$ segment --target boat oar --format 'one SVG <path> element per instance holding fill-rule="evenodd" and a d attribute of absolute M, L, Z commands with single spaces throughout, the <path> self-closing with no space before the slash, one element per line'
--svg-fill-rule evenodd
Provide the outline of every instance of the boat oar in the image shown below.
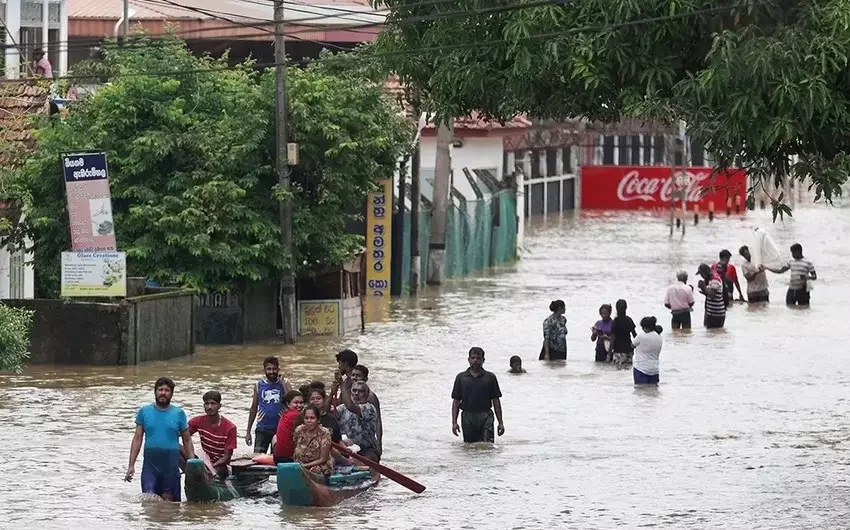
<path fill-rule="evenodd" d="M 427 487 L 406 476 L 379 463 L 354 453 L 352 453 L 342 444 L 334 442 L 333 446 L 343 454 L 350 454 L 352 458 L 378 472 L 382 475 L 388 478 L 418 494 L 423 492 Z"/>

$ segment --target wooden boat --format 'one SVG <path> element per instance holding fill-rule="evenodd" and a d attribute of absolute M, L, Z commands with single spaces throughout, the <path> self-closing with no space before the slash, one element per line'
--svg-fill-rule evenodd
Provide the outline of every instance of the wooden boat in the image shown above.
<path fill-rule="evenodd" d="M 230 462 L 233 475 L 224 481 L 209 478 L 205 464 L 201 459 L 195 458 L 187 461 L 185 475 L 185 489 L 186 499 L 191 502 L 221 502 L 247 496 L 257 495 L 260 490 L 260 486 L 270 478 L 275 472 L 275 466 L 260 465 L 254 464 L 248 459 Z"/>
<path fill-rule="evenodd" d="M 378 483 L 380 475 L 373 471 L 356 469 L 349 474 L 336 474 L 326 477 L 309 472 L 297 463 L 282 463 L 277 465 L 277 487 L 281 503 L 285 506 L 307 506 L 326 507 L 335 505 L 344 500 L 369 489 Z"/>

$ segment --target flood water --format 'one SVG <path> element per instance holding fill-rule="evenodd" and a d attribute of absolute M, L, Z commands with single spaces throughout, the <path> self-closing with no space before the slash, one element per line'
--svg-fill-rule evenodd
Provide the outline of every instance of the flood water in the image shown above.
<path fill-rule="evenodd" d="M 457 281 L 417 298 L 394 302 L 388 318 L 345 340 L 304 340 L 295 348 L 267 345 L 204 349 L 192 358 L 125 368 L 30 367 L 20 376 L 0 376 L 0 527 L 65 528 L 372 528 L 376 529 L 491 528 L 846 528 L 850 507 L 848 440 L 850 436 L 850 366 L 843 338 L 850 283 L 846 273 L 850 247 L 841 245 L 842 234 L 850 234 L 850 211 L 813 206 L 774 226 L 763 212 L 688 227 L 687 236 L 669 239 L 664 219 L 647 214 L 587 214 L 536 220 L 529 228 L 521 261 L 474 279 Z M 428 486 L 418 497 L 390 481 L 334 509 L 282 509 L 274 498 L 205 505 L 139 502 L 139 481 L 123 483 L 136 408 L 152 399 L 152 382 L 162 374 L 177 380 L 175 399 L 191 415 L 203 413 L 200 395 L 214 388 L 224 393 L 223 413 L 239 426 L 241 454 L 252 383 L 259 375 L 262 357 L 271 353 L 281 355 L 287 376 L 297 383 L 316 376 L 330 382 L 336 350 L 350 345 L 371 370 L 370 383 L 381 399 L 385 423 L 384 462 Z M 699 294 L 692 333 L 665 333 L 659 388 L 635 389 L 629 372 L 594 364 L 589 332 L 600 304 L 626 298 L 634 319 L 653 314 L 669 329 L 662 292 L 679 267 L 692 274 L 700 262 L 714 260 L 722 247 L 736 252 L 755 225 L 768 226 L 782 249 L 799 240 L 819 272 L 810 310 L 791 310 L 782 303 L 788 278 L 769 275 L 774 303 L 768 306 L 734 305 L 723 331 L 702 330 L 702 298 Z M 450 393 L 454 375 L 466 367 L 466 350 L 475 344 L 487 350 L 485 366 L 500 376 L 507 433 L 492 447 L 466 446 L 450 432 Z M 542 321 L 552 298 L 565 298 L 570 335 L 567 366 L 538 363 Z M 529 374 L 517 377 L 504 373 L 511 355 L 522 355 Z"/>

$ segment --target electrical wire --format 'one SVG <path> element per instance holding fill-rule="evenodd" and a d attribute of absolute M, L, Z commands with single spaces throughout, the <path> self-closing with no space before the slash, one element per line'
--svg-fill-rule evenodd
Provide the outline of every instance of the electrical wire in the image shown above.
<path fill-rule="evenodd" d="M 425 52 L 443 52 L 452 50 L 478 48 L 508 43 L 526 42 L 580 33 L 597 32 L 673 20 L 734 10 L 743 7 L 752 7 L 752 2 L 745 5 L 734 5 L 702 9 L 674 14 L 638 19 L 612 24 L 602 24 L 590 25 L 558 31 L 534 34 L 514 39 L 497 39 L 466 43 L 459 43 L 385 52 L 363 51 L 351 51 L 343 56 L 322 58 L 321 62 L 346 61 L 362 58 L 369 59 L 384 57 L 413 55 Z M 245 70 L 244 64 L 234 66 L 152 72 L 134 72 L 115 74 L 108 76 L 114 78 L 148 76 L 174 76 L 178 75 L 231 70 Z M 253 64 L 251 68 L 265 68 L 277 66 L 275 62 Z M 104 77 L 99 75 L 89 76 L 65 76 L 56 79 L 64 78 L 68 79 L 99 78 Z M 297 61 L 302 64 L 307 64 L 318 61 L 315 59 L 304 61 Z M 770 3 L 770 0 L 761 0 L 758 4 Z"/>
<path fill-rule="evenodd" d="M 243 27 L 256 28 L 266 32 L 271 35 L 274 35 L 274 31 L 257 24 L 246 23 L 215 14 L 213 12 L 180 4 L 171 0 L 135 0 L 150 3 L 164 3 L 202 14 Z M 344 51 L 349 51 L 348 49 L 332 43 L 309 39 L 304 39 L 293 35 L 289 35 L 297 40 L 314 43 Z"/>
<path fill-rule="evenodd" d="M 479 15 L 528 9 L 548 5 L 557 5 L 562 4 L 564 0 L 537 0 L 539 1 L 513 4 L 480 10 L 464 10 L 414 17 L 401 18 L 395 23 L 416 23 L 431 20 L 462 18 Z M 287 36 L 293 36 L 304 33 L 313 33 L 315 28 L 321 30 L 348 31 L 374 36 L 378 33 L 374 31 L 359 31 L 368 28 L 379 28 L 385 26 L 385 21 L 370 23 L 363 23 L 344 26 L 308 25 L 303 22 L 331 18 L 341 18 L 346 16 L 345 12 L 342 14 L 322 15 L 318 17 L 288 21 L 287 25 L 306 26 L 311 29 L 295 29 L 286 32 Z M 231 17 L 260 21 L 271 26 L 275 24 L 273 20 L 236 13 L 195 7 L 166 0 L 134 0 L 134 2 L 165 6 L 192 12 L 205 14 L 212 18 L 222 19 L 213 14 Z M 187 34 L 224 29 L 221 27 L 188 30 L 178 30 L 171 34 Z M 446 3 L 453 0 L 433 0 L 428 2 L 423 2 L 419 5 Z M 244 3 L 267 5 L 254 0 L 238 0 Z M 85 47 L 85 43 L 69 43 L 69 50 L 73 46 Z M 321 6 L 327 10 L 339 10 L 340 8 Z M 301 11 L 308 14 L 315 14 L 315 11 Z M 238 24 L 234 20 L 224 19 L 231 23 Z M 99 44 L 100 40 L 94 40 L 94 45 Z M 163 32 L 162 37 L 169 34 Z M 283 2 L 288 5 L 293 2 Z M 254 24 L 250 27 L 260 27 Z M 290 6 L 289 10 L 296 10 Z"/>

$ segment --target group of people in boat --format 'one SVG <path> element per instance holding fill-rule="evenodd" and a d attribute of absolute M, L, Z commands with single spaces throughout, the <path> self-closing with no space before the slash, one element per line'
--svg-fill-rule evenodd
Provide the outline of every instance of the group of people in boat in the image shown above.
<path fill-rule="evenodd" d="M 792 271 L 786 298 L 787 305 L 809 306 L 811 281 L 818 278 L 813 264 L 803 256 L 802 246 L 796 242 L 790 249 L 792 259 L 779 268 L 753 264 L 749 246 L 742 246 L 738 251 L 745 261 L 742 267 L 747 283 L 748 300 L 745 300 L 735 266 L 730 262 L 732 253 L 725 249 L 719 253 L 719 260 L 711 265 L 704 263 L 697 268 L 698 290 L 705 298 L 704 324 L 706 328 L 722 328 L 725 324 L 727 308 L 731 306 L 736 288 L 740 300 L 752 303 L 769 302 L 769 291 L 765 270 L 778 274 Z M 662 329 L 653 315 L 641 318 L 639 334 L 634 321 L 627 314 L 627 301 L 620 298 L 615 304 L 616 316 L 612 316 L 612 306 L 604 303 L 599 309 L 599 318 L 591 328 L 590 340 L 595 342 L 595 361 L 602 363 L 612 363 L 621 368 L 632 364 L 634 384 L 657 384 L 659 380 L 659 360 L 663 342 L 661 337 Z M 543 321 L 543 342 L 539 356 L 539 360 L 567 360 L 567 334 L 566 305 L 563 300 L 554 300 L 549 307 L 551 314 Z M 680 270 L 676 275 L 677 281 L 666 289 L 664 305 L 672 314 L 671 323 L 672 329 L 690 329 L 694 301 L 694 287 L 688 284 L 688 273 Z M 522 373 L 521 358 L 511 358 L 511 373 Z"/>
<path fill-rule="evenodd" d="M 352 466 L 352 452 L 376 462 L 381 459 L 383 430 L 378 396 L 368 386 L 369 369 L 358 362 L 357 353 L 344 349 L 336 355 L 338 365 L 329 392 L 323 381 L 312 381 L 295 390 L 290 380 L 281 375 L 279 360 L 271 355 L 263 360 L 264 376 L 254 384 L 253 395 L 245 437 L 246 443 L 253 448 L 255 454 L 273 454 L 273 463 L 296 462 L 312 473 L 329 476 L 336 466 Z M 214 389 L 203 394 L 204 414 L 188 419 L 184 410 L 171 404 L 175 386 L 171 379 L 162 376 L 154 383 L 155 401 L 139 409 L 125 479 L 130 482 L 135 474 L 135 465 L 144 442 L 144 454 L 141 482 L 142 492 L 157 495 L 166 500 L 179 501 L 181 497 L 180 478 L 187 459 L 196 458 L 191 435 L 198 433 L 210 476 L 224 481 L 230 474 L 229 465 L 237 445 L 237 426 L 220 413 L 222 394 Z"/>

